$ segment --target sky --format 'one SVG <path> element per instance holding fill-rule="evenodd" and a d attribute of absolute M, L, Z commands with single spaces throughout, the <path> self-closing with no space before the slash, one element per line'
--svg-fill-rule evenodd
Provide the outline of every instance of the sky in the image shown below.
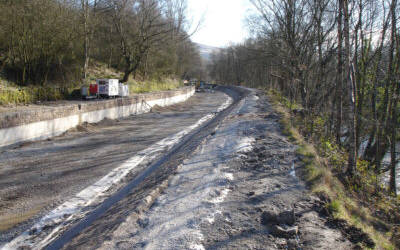
<path fill-rule="evenodd" d="M 188 7 L 189 15 L 192 19 L 193 26 L 199 22 L 199 20 L 203 20 L 199 29 L 192 37 L 192 41 L 210 46 L 221 47 L 227 46 L 231 43 L 237 43 L 243 41 L 248 35 L 245 23 L 246 14 L 251 8 L 250 0 L 188 0 Z"/>

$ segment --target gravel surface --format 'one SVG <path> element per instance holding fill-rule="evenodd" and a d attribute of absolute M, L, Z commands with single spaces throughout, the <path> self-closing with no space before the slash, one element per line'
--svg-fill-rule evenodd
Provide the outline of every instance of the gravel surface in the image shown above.
<path fill-rule="evenodd" d="M 104 243 L 95 245 L 90 244 L 76 245 L 86 249 L 93 247 L 104 249 L 350 249 L 354 246 L 343 236 L 340 230 L 328 227 L 327 219 L 318 213 L 321 203 L 320 199 L 310 195 L 301 181 L 296 176 L 296 169 L 301 167 L 295 153 L 296 148 L 282 135 L 278 120 L 278 115 L 274 113 L 263 95 L 253 92 L 232 111 L 206 141 L 178 167 L 174 175 L 162 183 L 153 195 L 145 196 L 149 201 L 141 211 L 124 210 L 126 216 L 121 216 L 118 225 L 114 225 L 112 231 L 103 239 Z"/>
<path fill-rule="evenodd" d="M 10 240 L 21 232 L 30 227 L 34 221 L 84 188 L 94 183 L 140 151 L 170 135 L 177 133 L 190 126 L 206 115 L 216 111 L 228 98 L 225 94 L 218 92 L 212 93 L 198 93 L 186 102 L 165 108 L 155 107 L 152 113 L 135 116 L 119 120 L 105 120 L 97 124 L 87 124 L 71 130 L 62 136 L 49 140 L 23 144 L 0 151 L 0 225 L 3 230 L 0 235 L 0 244 Z"/>
<path fill-rule="evenodd" d="M 112 235 L 112 239 L 104 243 L 102 249 L 122 248 L 127 249 L 133 248 L 164 249 L 197 249 L 202 247 L 202 242 L 205 238 L 199 227 L 200 223 L 213 222 L 215 217 L 220 213 L 220 204 L 230 192 L 229 182 L 233 180 L 233 173 L 224 171 L 229 167 L 224 164 L 230 160 L 235 153 L 250 150 L 252 138 L 248 137 L 241 138 L 237 133 L 241 131 L 245 131 L 249 128 L 244 124 L 223 123 L 211 137 L 197 149 L 195 153 L 186 160 L 178 167 L 176 175 L 172 178 L 161 196 L 155 201 L 150 210 L 136 221 L 136 214 L 127 217 L 126 221 L 119 226 Z"/>
<path fill-rule="evenodd" d="M 242 89 L 236 93 L 251 92 L 242 99 L 234 98 L 235 103 L 211 123 L 199 131 L 178 150 L 169 156 L 151 175 L 130 191 L 129 195 L 115 203 L 108 211 L 65 245 L 63 249 L 352 249 L 354 246 L 343 234 L 337 224 L 333 223 L 321 213 L 324 201 L 308 192 L 303 182 L 299 180 L 296 174 L 303 166 L 295 154 L 296 147 L 281 132 L 278 115 L 274 112 L 267 99 L 260 91 Z M 135 119 L 134 136 L 109 136 L 107 140 L 115 140 L 113 147 L 117 147 L 114 153 L 120 156 L 129 153 L 130 149 L 139 146 L 134 143 L 126 149 L 124 144 L 127 139 L 142 136 L 144 142 L 157 133 L 165 132 L 164 137 L 170 133 L 169 129 L 183 129 L 177 125 L 189 120 L 185 113 L 198 113 L 193 111 L 172 111 L 160 110 L 160 113 L 145 115 Z M 193 105 L 207 106 L 202 115 L 223 102 L 223 93 L 204 93 L 195 95 Z M 165 121 L 172 122 L 159 124 L 162 128 L 147 133 L 146 126 L 155 127 L 144 122 L 154 121 L 158 117 L 164 117 Z M 89 137 L 97 135 L 90 132 L 70 132 L 71 140 L 79 140 L 82 133 Z M 114 127 L 106 126 L 100 131 L 106 131 L 118 128 L 113 121 Z M 185 116 L 180 123 L 176 122 L 181 116 Z M 119 163 L 123 159 L 113 156 Z M 190 105 L 178 106 L 181 110 Z M 103 138 L 107 132 L 101 132 Z M 56 140 L 67 140 L 63 137 Z M 23 173 L 24 166 L 19 171 Z M 103 174 L 110 170 L 106 168 Z"/>
<path fill-rule="evenodd" d="M 353 245 L 342 234 L 340 230 L 329 228 L 327 219 L 319 214 L 322 201 L 308 193 L 303 182 L 298 179 L 295 171 L 301 167 L 301 163 L 296 156 L 295 150 L 296 146 L 292 144 L 282 135 L 280 126 L 278 122 L 279 117 L 272 109 L 265 97 L 261 93 L 256 103 L 249 102 L 231 121 L 248 128 L 241 131 L 254 139 L 251 150 L 230 161 L 226 170 L 233 173 L 233 179 L 228 187 L 231 191 L 221 204 L 218 215 L 212 223 L 201 223 L 201 230 L 203 235 L 207 235 L 203 242 L 204 249 L 352 249 Z"/>

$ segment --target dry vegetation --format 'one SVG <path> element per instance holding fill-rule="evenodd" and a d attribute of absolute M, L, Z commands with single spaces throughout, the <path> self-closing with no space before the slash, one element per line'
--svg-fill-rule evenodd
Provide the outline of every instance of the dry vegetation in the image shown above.
<path fill-rule="evenodd" d="M 399 225 L 394 225 L 394 222 L 400 218 L 400 213 L 397 211 L 400 204 L 400 199 L 394 199 L 383 192 L 376 193 L 375 188 L 371 188 L 370 185 L 378 185 L 373 176 L 363 175 L 358 176 L 356 180 L 340 179 L 340 170 L 345 162 L 347 156 L 344 150 L 339 150 L 337 145 L 315 137 L 307 140 L 301 133 L 307 133 L 304 124 L 298 116 L 294 115 L 293 109 L 285 97 L 274 91 L 268 91 L 268 94 L 274 106 L 275 110 L 281 114 L 281 124 L 284 132 L 289 138 L 292 141 L 298 145 L 298 153 L 303 162 L 304 166 L 301 172 L 301 176 L 306 182 L 312 192 L 320 196 L 328 197 L 327 209 L 333 218 L 345 220 L 349 224 L 361 229 L 369 235 L 376 244 L 376 249 L 397 249 L 400 247 L 399 243 Z"/>
<path fill-rule="evenodd" d="M 241 84 L 248 86 L 273 88 L 281 92 L 289 104 L 299 103 L 301 110 L 304 126 L 308 128 L 307 137 L 320 136 L 326 139 L 326 147 L 334 146 L 329 142 L 334 142 L 347 153 L 342 172 L 343 177 L 354 177 L 360 175 L 378 176 L 383 172 L 389 172 L 389 193 L 396 197 L 396 166 L 399 160 L 398 149 L 400 110 L 400 36 L 399 21 L 400 1 L 396 0 L 322 0 L 318 1 L 306 0 L 251 0 L 256 12 L 248 17 L 250 30 L 253 37 L 240 44 L 234 45 L 220 51 L 213 56 L 213 63 L 211 67 L 211 75 L 217 82 Z M 383 161 L 386 154 L 390 155 L 388 164 Z"/>
<path fill-rule="evenodd" d="M 380 248 L 393 248 L 393 244 L 400 248 L 399 238 L 400 206 L 398 195 L 398 184 L 400 123 L 400 34 L 399 21 L 400 1 L 396 0 L 322 0 L 318 1 L 306 0 L 251 0 L 255 10 L 248 18 L 249 30 L 252 36 L 244 42 L 224 49 L 213 55 L 210 75 L 218 82 L 243 85 L 275 90 L 274 94 L 286 112 L 284 125 L 289 137 L 300 144 L 299 153 L 303 155 L 306 172 L 305 177 L 314 192 L 322 192 L 329 196 L 331 201 L 328 207 L 333 215 L 344 219 L 370 233 Z M 382 175 L 389 176 L 388 181 L 383 186 Z"/>

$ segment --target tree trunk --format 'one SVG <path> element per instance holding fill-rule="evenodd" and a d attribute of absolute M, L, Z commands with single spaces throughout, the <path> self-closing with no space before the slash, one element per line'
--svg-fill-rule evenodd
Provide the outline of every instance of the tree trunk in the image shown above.
<path fill-rule="evenodd" d="M 82 10 L 83 14 L 84 30 L 84 61 L 83 74 L 83 78 L 86 79 L 89 62 L 89 45 L 90 41 L 89 36 L 89 24 L 88 26 L 89 18 L 89 4 L 88 0 L 81 0 Z"/>
<path fill-rule="evenodd" d="M 355 126 L 356 148 L 357 154 L 360 147 L 360 135 L 362 123 L 361 117 L 362 117 L 363 106 L 364 92 L 364 77 L 366 76 L 365 67 L 365 53 L 367 52 L 364 44 L 363 25 L 362 19 L 363 11 L 363 1 L 359 0 L 359 18 L 355 32 L 356 34 L 355 38 L 356 40 L 355 44 L 356 44 L 354 51 L 354 59 L 355 63 L 354 64 L 356 68 L 354 75 L 356 79 L 353 81 L 355 85 L 355 91 L 357 98 L 355 101 L 356 113 L 357 113 Z M 361 53 L 360 60 L 358 60 L 358 53 L 360 50 L 361 47 Z M 360 33 L 360 37 L 358 37 L 358 33 Z"/>
<path fill-rule="evenodd" d="M 124 83 L 128 81 L 129 80 L 129 76 L 132 74 L 133 70 L 129 67 L 127 67 L 124 72 L 124 75 L 122 81 Z"/>
<path fill-rule="evenodd" d="M 140 65 L 141 59 L 142 58 L 138 58 L 133 62 L 132 63 L 131 59 L 125 59 L 130 61 L 128 62 L 127 60 L 127 65 L 124 72 L 124 76 L 122 80 L 122 82 L 127 82 L 129 80 L 129 76 L 132 74 L 135 74 Z"/>
<path fill-rule="evenodd" d="M 342 115 L 342 108 L 343 104 L 342 100 L 343 82 L 343 34 L 342 26 L 343 12 L 343 5 L 342 1 L 344 0 L 339 0 L 338 23 L 338 58 L 337 67 L 336 98 L 337 109 L 336 118 L 336 123 L 335 127 L 336 131 L 336 141 L 340 146 L 341 144 L 341 137 Z"/>
<path fill-rule="evenodd" d="M 113 51 L 113 47 L 111 43 L 112 43 L 113 27 L 113 25 L 110 25 L 110 27 L 108 39 L 109 39 L 108 42 L 110 43 L 109 50 L 108 67 L 109 68 L 111 68 L 112 63 Z"/>
<path fill-rule="evenodd" d="M 348 161 L 347 175 L 351 177 L 353 176 L 357 168 L 357 159 L 356 136 L 356 115 L 357 115 L 355 103 L 356 101 L 356 91 L 354 78 L 351 61 L 351 54 L 349 26 L 350 19 L 349 12 L 349 5 L 348 0 L 339 0 L 343 3 L 344 19 L 344 23 L 345 57 L 345 72 L 349 99 L 350 109 L 349 115 L 350 117 L 349 128 L 348 126 L 350 138 L 348 149 L 349 154 Z"/>
<path fill-rule="evenodd" d="M 370 135 L 368 142 L 363 158 L 371 162 L 375 162 L 375 172 L 379 174 L 381 162 L 381 157 L 378 157 L 379 151 L 378 146 L 380 143 L 379 126 L 380 126 L 377 106 L 378 86 L 378 79 L 379 65 L 381 61 L 382 57 L 382 52 L 386 35 L 388 24 L 384 16 L 383 20 L 384 24 L 383 29 L 381 36 L 380 44 L 377 51 L 377 60 L 376 58 L 373 74 L 373 81 L 372 79 L 373 86 L 371 99 L 371 109 L 373 116 L 373 126 L 371 130 Z"/>
<path fill-rule="evenodd" d="M 394 79 L 394 72 L 393 65 L 395 49 L 395 43 L 397 23 L 396 18 L 396 8 L 397 0 L 392 0 L 391 9 L 391 20 L 392 24 L 391 35 L 391 39 L 389 63 L 389 74 L 388 79 L 393 87 L 392 88 L 393 93 L 392 98 L 393 102 L 391 106 L 392 113 L 391 120 L 391 143 L 390 150 L 391 154 L 390 177 L 389 189 L 391 194 L 397 196 L 396 181 L 396 167 L 397 163 L 396 158 L 396 141 L 397 119 L 398 121 L 397 112 L 397 108 L 398 100 L 400 93 L 400 88 L 399 83 L 396 83 L 396 79 Z M 400 62 L 397 62 L 398 65 Z"/>
<path fill-rule="evenodd" d="M 396 113 L 397 108 L 394 108 L 393 109 L 392 113 L 391 136 L 390 156 L 391 154 L 390 170 L 389 191 L 389 192 L 395 196 L 397 196 L 396 177 L 396 167 L 397 163 L 396 150 L 396 143 L 397 143 L 396 139 L 397 119 L 397 111 Z M 396 92 L 396 100 L 394 101 L 395 107 L 397 106 L 398 100 L 399 90 L 398 92 L 399 87 L 398 87 Z"/>

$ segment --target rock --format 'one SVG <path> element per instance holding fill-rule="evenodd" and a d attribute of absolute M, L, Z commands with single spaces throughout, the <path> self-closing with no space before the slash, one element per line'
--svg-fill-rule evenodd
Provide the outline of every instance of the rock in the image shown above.
<path fill-rule="evenodd" d="M 296 249 L 299 249 L 299 245 L 296 239 L 291 239 L 287 240 L 287 249 L 291 250 L 294 249 L 292 250 Z"/>
<path fill-rule="evenodd" d="M 250 191 L 247 195 L 250 196 L 252 196 L 256 193 L 254 191 Z"/>
<path fill-rule="evenodd" d="M 277 225 L 273 225 L 275 226 L 272 226 L 271 231 L 270 231 L 273 236 L 283 238 L 294 238 L 298 233 L 298 227 L 296 226 L 289 227 L 285 228 L 281 226 Z"/>
<path fill-rule="evenodd" d="M 284 224 L 289 225 L 293 225 L 295 222 L 295 217 L 294 210 L 284 211 L 280 213 L 276 212 L 274 209 L 270 209 L 263 212 L 261 216 L 261 223 L 264 225 L 282 225 Z"/>
<path fill-rule="evenodd" d="M 258 163 L 254 165 L 253 164 L 253 169 L 259 169 L 263 168 L 263 165 Z"/>
<path fill-rule="evenodd" d="M 273 224 L 271 225 L 278 224 L 278 218 L 279 214 L 274 210 L 266 210 L 268 211 L 264 211 L 261 216 L 261 223 L 264 225 L 266 225 Z"/>
<path fill-rule="evenodd" d="M 147 218 L 142 218 L 138 219 L 137 223 L 138 223 L 140 227 L 144 228 L 148 226 L 149 222 L 149 219 Z"/>
<path fill-rule="evenodd" d="M 253 149 L 254 152 L 258 154 L 259 153 L 261 152 L 261 149 L 256 147 L 256 148 Z"/>
<path fill-rule="evenodd" d="M 257 154 L 257 156 L 259 159 L 263 159 L 267 157 L 266 156 L 263 152 L 261 152 Z"/>
<path fill-rule="evenodd" d="M 292 211 L 285 211 L 281 213 L 280 213 L 278 218 L 279 224 L 283 224 L 292 225 L 295 223 L 295 217 L 294 210 L 290 210 Z"/>
<path fill-rule="evenodd" d="M 264 165 L 264 169 L 267 170 L 271 170 L 271 167 L 270 166 Z"/>
<path fill-rule="evenodd" d="M 285 230 L 288 236 L 296 236 L 298 233 L 298 226 L 293 226 L 291 227 L 290 227 Z"/>
<path fill-rule="evenodd" d="M 256 163 L 257 161 L 257 159 L 255 158 L 251 158 L 246 161 L 249 163 Z"/>
<path fill-rule="evenodd" d="M 319 192 L 316 194 L 318 198 L 322 204 L 327 204 L 331 202 L 331 200 L 328 195 L 324 192 Z"/>

